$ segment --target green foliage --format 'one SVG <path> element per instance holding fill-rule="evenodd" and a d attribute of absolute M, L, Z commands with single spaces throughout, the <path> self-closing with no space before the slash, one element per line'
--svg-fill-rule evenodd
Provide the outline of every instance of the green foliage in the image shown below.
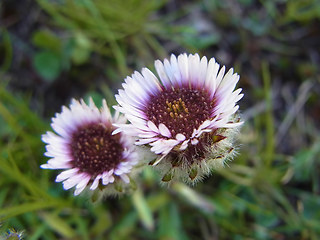
<path fill-rule="evenodd" d="M 10 37 L 8 32 L 0 27 L 0 52 L 3 48 L 3 60 L 0 59 L 0 73 L 8 70 L 11 64 L 12 58 L 12 45 Z"/>
<path fill-rule="evenodd" d="M 288 1 L 287 9 L 286 14 L 287 19 L 290 19 L 303 22 L 307 22 L 316 18 L 320 19 L 320 7 L 319 3 L 320 3 L 318 0 L 300 0 L 296 1 Z"/>
<path fill-rule="evenodd" d="M 127 64 L 125 59 L 123 45 L 128 45 L 128 48 L 133 43 L 132 49 L 139 48 L 142 42 L 146 44 L 141 46 L 150 48 L 157 52 L 164 52 L 157 40 L 148 33 L 148 19 L 152 12 L 163 5 L 163 1 L 157 1 L 139 0 L 129 1 L 109 0 L 107 3 L 103 0 L 80 0 L 82 1 L 68 0 L 63 2 L 53 2 L 45 0 L 38 0 L 39 5 L 50 14 L 57 25 L 69 31 L 69 38 L 73 39 L 75 44 L 72 53 L 72 60 L 78 64 L 85 62 L 92 52 L 96 52 L 115 59 L 117 63 L 118 68 L 123 74 L 127 73 Z M 139 37 L 136 35 L 139 33 Z"/>
<path fill-rule="evenodd" d="M 56 79 L 61 71 L 60 61 L 59 60 L 59 56 L 58 56 L 52 52 L 48 51 L 44 51 L 37 53 L 34 58 L 34 64 L 35 68 L 41 76 L 45 79 L 49 81 Z"/>
<path fill-rule="evenodd" d="M 316 166 L 320 159 L 316 158 L 320 155 L 320 143 L 318 139 L 310 148 L 306 149 L 301 149 L 294 157 L 292 161 L 292 165 L 293 169 L 296 174 L 294 176 L 297 181 L 306 182 L 310 179 L 310 176 L 314 176 L 318 174 L 316 168 L 313 166 Z"/>
<path fill-rule="evenodd" d="M 282 0 L 256 1 L 251 0 L 231 1 L 185 1 L 181 1 L 131 0 L 61 0 L 57 1 L 37 0 L 38 6 L 47 14 L 39 28 L 31 29 L 28 49 L 34 49 L 27 60 L 44 82 L 24 93 L 17 83 L 23 80 L 10 71 L 15 62 L 14 48 L 22 45 L 17 34 L 11 29 L 21 29 L 7 20 L 0 30 L 0 236 L 6 239 L 15 239 L 22 230 L 24 239 L 98 239 L 124 240 L 129 239 L 191 240 L 196 239 L 305 239 L 318 240 L 320 235 L 320 188 L 319 161 L 320 147 L 319 131 L 315 125 L 319 122 L 318 92 L 312 88 L 311 102 L 306 100 L 300 110 L 294 107 L 299 94 L 296 87 L 307 81 L 314 82 L 319 81 L 319 66 L 317 45 L 319 13 L 319 0 L 286 1 Z M 228 167 L 217 170 L 211 177 L 193 187 L 178 183 L 166 187 L 158 185 L 158 176 L 150 167 L 143 171 L 135 193 L 117 198 L 100 200 L 88 195 L 74 197 L 70 191 L 64 191 L 59 183 L 53 182 L 58 171 L 41 170 L 39 166 L 48 160 L 43 156 L 45 147 L 40 135 L 50 129 L 49 120 L 54 110 L 50 103 L 68 101 L 75 93 L 87 99 L 90 95 L 98 102 L 105 97 L 110 106 L 115 104 L 114 93 L 121 83 L 123 77 L 131 73 L 133 67 L 151 66 L 154 59 L 167 57 L 169 51 L 201 51 L 204 55 L 213 56 L 235 66 L 241 77 L 240 83 L 245 95 L 241 108 L 248 118 L 241 132 L 239 153 Z M 60 95 L 49 95 L 53 92 L 64 92 L 58 83 L 63 73 L 64 78 L 76 79 L 71 94 L 59 100 Z M 294 108 L 293 122 L 282 139 L 277 139 L 280 126 L 289 113 L 289 108 Z M 90 65 L 102 69 L 103 80 L 94 82 L 96 75 L 86 68 Z M 89 75 L 81 80 L 82 68 Z M 302 39 L 311 35 L 315 36 L 306 43 Z M 45 102 L 47 95 L 52 98 Z"/>

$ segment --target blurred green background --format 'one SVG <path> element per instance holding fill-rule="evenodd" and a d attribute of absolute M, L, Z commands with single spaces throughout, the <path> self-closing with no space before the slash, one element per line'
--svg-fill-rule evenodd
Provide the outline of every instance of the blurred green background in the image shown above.
<path fill-rule="evenodd" d="M 238 239 L 320 239 L 320 178 L 319 174 L 320 139 L 319 135 L 320 109 L 320 72 L 320 0 L 224 0 L 187 1 L 179 0 L 0 0 L 0 238 L 6 239 L 4 233 L 12 231 L 24 231 L 24 239 L 109 239 L 114 240 L 131 239 L 192 240 Z M 87 196 L 74 197 L 72 191 L 64 191 L 61 184 L 53 182 L 58 171 L 41 170 L 39 166 L 48 160 L 43 154 L 45 150 L 39 136 L 50 129 L 50 118 L 65 105 L 69 105 L 71 97 L 82 98 L 93 96 L 97 103 L 105 97 L 110 105 L 115 104 L 114 95 L 125 77 L 144 66 L 153 69 L 154 60 L 168 57 L 170 53 L 178 54 L 183 52 L 198 53 L 202 56 L 215 57 L 218 62 L 228 68 L 234 67 L 241 77 L 238 86 L 242 88 L 245 95 L 239 104 L 245 122 L 239 140 L 238 154 L 228 167 L 219 170 L 193 188 L 177 183 L 168 188 L 160 186 L 156 173 L 149 167 L 143 172 L 136 192 L 132 195 L 106 199 L 93 205 Z"/>

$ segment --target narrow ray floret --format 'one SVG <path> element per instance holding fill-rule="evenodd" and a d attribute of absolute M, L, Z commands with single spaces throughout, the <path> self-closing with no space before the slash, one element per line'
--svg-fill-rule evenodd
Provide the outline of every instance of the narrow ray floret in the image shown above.
<path fill-rule="evenodd" d="M 193 55 L 182 54 L 177 57 L 172 54 L 170 60 L 156 61 L 155 66 L 159 79 L 149 69 L 143 68 L 141 73 L 135 72 L 131 77 L 127 77 L 116 97 L 119 106 L 114 108 L 125 114 L 130 124 L 114 124 L 119 128 L 113 133 L 124 132 L 138 136 L 137 145 L 150 145 L 151 151 L 159 156 L 152 164 L 164 171 L 163 181 L 168 181 L 179 178 L 193 183 L 205 175 L 210 173 L 212 169 L 223 164 L 234 155 L 234 140 L 239 127 L 242 123 L 237 113 L 238 107 L 237 103 L 243 96 L 240 89 L 234 90 L 239 79 L 239 75 L 234 73 L 232 68 L 225 74 L 225 67 L 220 67 L 213 57 L 208 61 L 206 57 L 200 58 L 198 54 Z"/>
<path fill-rule="evenodd" d="M 73 99 L 69 108 L 62 106 L 62 113 L 57 113 L 53 120 L 51 125 L 55 133 L 49 131 L 41 137 L 46 144 L 46 156 L 52 158 L 45 164 L 41 165 L 41 168 L 50 169 L 64 169 L 56 178 L 56 182 L 63 182 L 63 186 L 65 190 L 75 187 L 74 195 L 80 194 L 87 186 L 91 190 L 100 189 L 111 190 L 106 192 L 114 193 L 117 189 L 116 186 L 122 188 L 122 186 L 131 182 L 130 175 L 134 167 L 138 161 L 138 155 L 135 150 L 132 139 L 123 133 L 115 134 L 111 133 L 116 129 L 112 124 L 122 124 L 127 121 L 124 116 L 119 115 L 118 111 L 112 118 L 105 100 L 103 100 L 102 108 L 99 110 L 90 98 L 89 106 L 83 100 L 79 101 Z"/>

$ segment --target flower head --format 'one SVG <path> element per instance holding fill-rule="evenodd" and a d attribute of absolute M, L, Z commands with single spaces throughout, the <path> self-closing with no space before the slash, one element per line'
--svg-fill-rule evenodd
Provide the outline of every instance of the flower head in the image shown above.
<path fill-rule="evenodd" d="M 108 188 L 113 188 L 109 185 L 121 184 L 130 182 L 129 174 L 138 161 L 138 156 L 133 147 L 131 138 L 121 133 L 113 135 L 112 133 L 115 129 L 113 123 L 121 124 L 126 122 L 125 118 L 117 113 L 112 117 L 105 100 L 101 109 L 97 108 L 91 98 L 88 106 L 83 100 L 79 101 L 73 99 L 69 109 L 63 105 L 61 113 L 57 113 L 53 119 L 51 125 L 55 133 L 49 131 L 41 137 L 43 142 L 47 143 L 45 156 L 52 158 L 45 164 L 41 165 L 41 168 L 50 169 L 64 169 L 56 178 L 56 182 L 63 182 L 63 186 L 66 190 L 75 186 L 75 190 L 74 195 L 78 195 L 90 184 L 90 190 L 95 190 L 98 186 Z"/>
<path fill-rule="evenodd" d="M 159 168 L 164 169 L 166 173 L 163 179 L 181 178 L 193 182 L 202 176 L 209 173 L 212 168 L 222 164 L 234 153 L 232 144 L 236 128 L 242 124 L 236 114 L 238 107 L 237 102 L 242 98 L 241 89 L 234 90 L 240 77 L 230 69 L 225 75 L 225 67 L 220 68 L 213 57 L 208 61 L 206 57 L 200 58 L 198 54 L 192 55 L 182 54 L 177 57 L 171 54 L 170 61 L 166 59 L 162 62 L 158 60 L 154 64 L 160 80 L 147 68 L 142 68 L 141 74 L 137 71 L 130 77 L 126 78 L 122 88 L 115 97 L 120 106 L 114 106 L 117 110 L 125 114 L 131 124 L 114 124 L 119 128 L 113 133 L 125 132 L 139 136 L 136 145 L 149 145 L 152 151 L 159 156 L 154 165 L 159 163 Z"/>
<path fill-rule="evenodd" d="M 1 239 L 10 240 L 22 240 L 24 236 L 24 232 L 22 231 L 16 231 L 16 230 L 12 228 L 11 230 L 10 228 L 4 236 L 0 236 Z"/>

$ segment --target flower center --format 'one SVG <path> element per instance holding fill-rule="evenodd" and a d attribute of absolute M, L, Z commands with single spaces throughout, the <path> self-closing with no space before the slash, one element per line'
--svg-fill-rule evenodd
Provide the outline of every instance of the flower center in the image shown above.
<path fill-rule="evenodd" d="M 149 104 L 146 108 L 146 114 L 149 120 L 154 122 L 157 126 L 161 123 L 167 127 L 173 136 L 179 133 L 184 134 L 188 139 L 192 134 L 195 128 L 196 129 L 206 120 L 211 118 L 211 114 L 215 104 L 214 99 L 210 99 L 209 94 L 205 90 L 193 89 L 186 87 L 175 89 L 165 89 L 160 94 L 150 97 Z"/>
<path fill-rule="evenodd" d="M 120 142 L 120 134 L 113 135 L 111 134 L 114 129 L 110 126 L 107 126 L 101 123 L 94 123 L 86 125 L 79 128 L 73 133 L 72 138 L 70 145 L 71 154 L 73 158 L 71 163 L 74 168 L 79 168 L 80 172 L 84 172 L 94 176 L 101 174 L 106 171 L 113 169 L 121 162 L 122 158 L 123 147 Z"/>

